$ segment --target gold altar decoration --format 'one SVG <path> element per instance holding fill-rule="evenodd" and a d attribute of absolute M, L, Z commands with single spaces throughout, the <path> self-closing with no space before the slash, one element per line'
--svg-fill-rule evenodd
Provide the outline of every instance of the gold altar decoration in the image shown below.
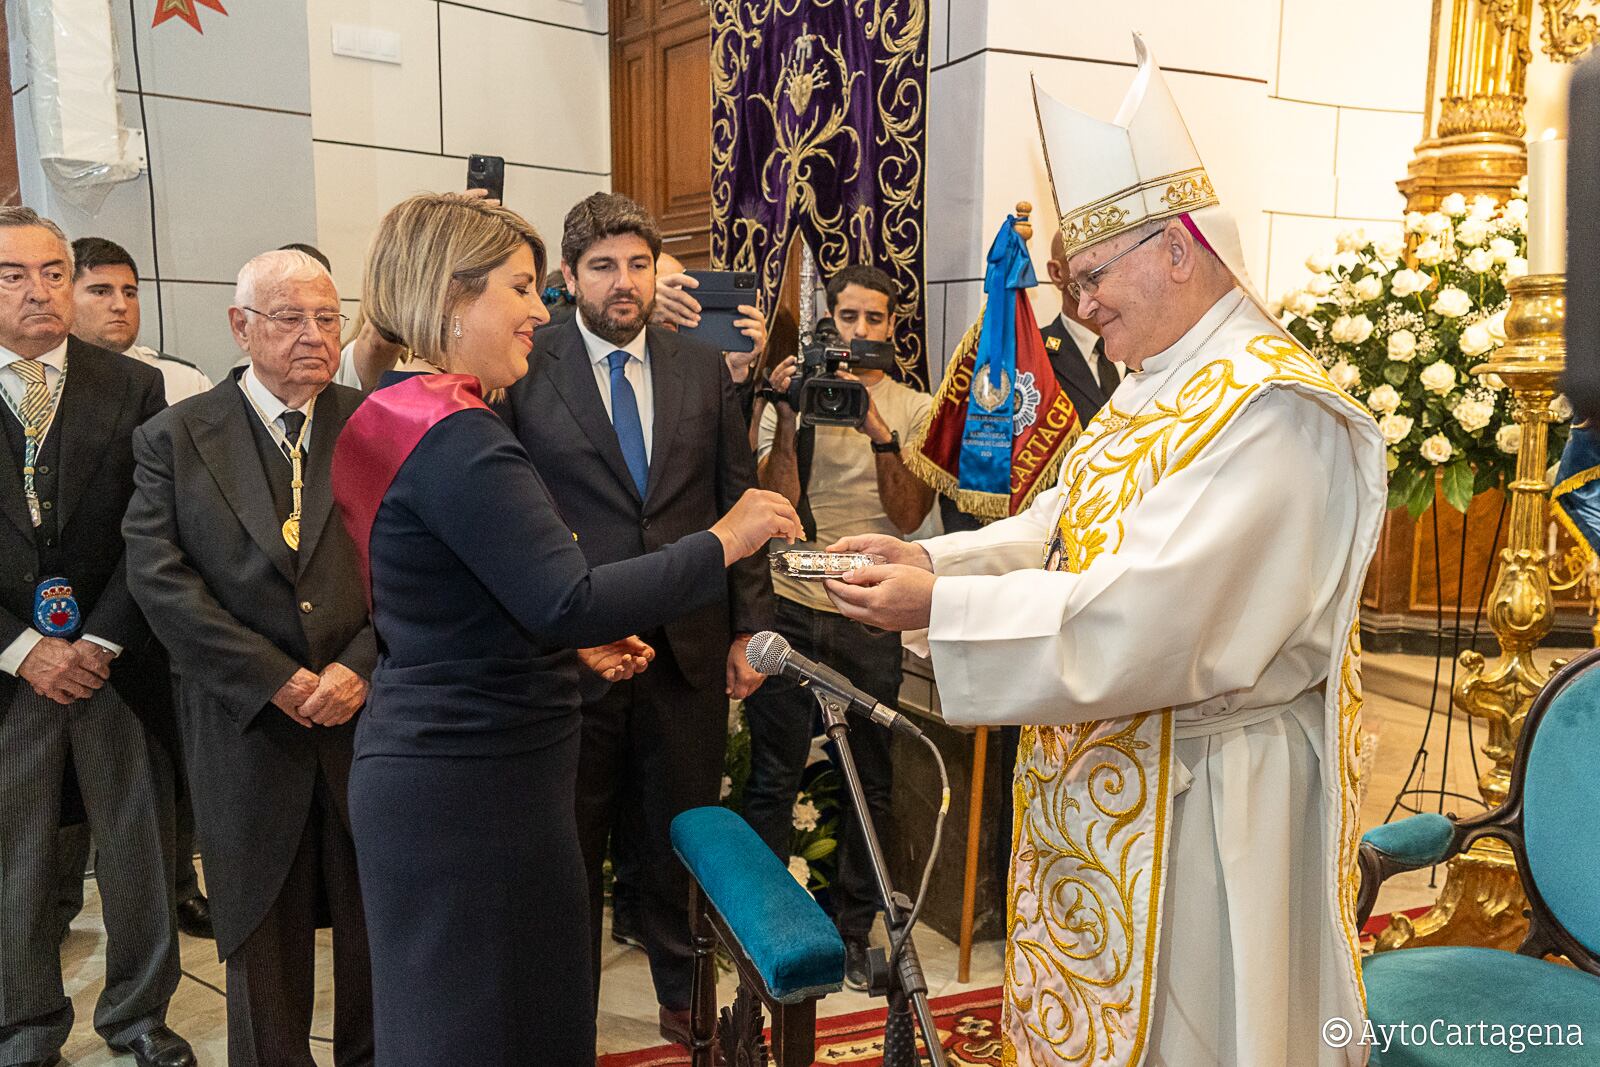
<path fill-rule="evenodd" d="M 1509 281 L 1510 306 L 1506 320 L 1507 345 L 1473 373 L 1498 376 L 1512 392 L 1515 419 L 1522 432 L 1515 479 L 1510 485 L 1510 530 L 1487 615 L 1501 652 L 1492 665 L 1478 651 L 1463 651 L 1458 661 L 1463 671 L 1451 693 L 1456 708 L 1485 722 L 1488 739 L 1481 749 L 1491 763 L 1477 783 L 1484 802 L 1493 809 L 1506 800 L 1517 742 L 1531 701 L 1549 678 L 1534 661 L 1533 653 L 1554 622 L 1553 592 L 1576 582 L 1567 559 L 1551 557 L 1546 548 L 1550 521 L 1547 442 L 1564 361 L 1565 278 L 1561 275 L 1531 275 Z M 1515 950 L 1526 934 L 1526 901 L 1510 849 L 1498 840 L 1484 839 L 1449 862 L 1444 887 L 1431 910 L 1413 920 L 1397 915 L 1377 939 L 1377 951 L 1422 945 L 1480 945 Z"/>
<path fill-rule="evenodd" d="M 1593 5 L 1596 0 L 1541 0 L 1543 15 L 1542 52 L 1556 62 L 1572 62 L 1584 55 L 1600 37 L 1600 24 L 1594 14 L 1578 15 L 1579 6 Z"/>
<path fill-rule="evenodd" d="M 1398 188 L 1407 197 L 1407 210 L 1431 211 L 1448 193 L 1485 194 L 1505 202 L 1527 168 L 1524 109 L 1527 66 L 1532 57 L 1530 36 L 1533 0 L 1434 0 L 1424 137 Z"/>

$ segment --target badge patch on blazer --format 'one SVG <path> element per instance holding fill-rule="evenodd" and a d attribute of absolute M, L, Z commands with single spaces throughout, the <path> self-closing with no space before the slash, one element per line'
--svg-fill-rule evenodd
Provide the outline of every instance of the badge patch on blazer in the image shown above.
<path fill-rule="evenodd" d="M 1061 346 L 1061 338 L 1052 336 L 1045 339 L 1045 344 L 1048 351 L 1058 351 Z"/>
<path fill-rule="evenodd" d="M 67 638 L 76 634 L 81 623 L 81 612 L 70 583 L 63 577 L 51 577 L 41 581 L 36 588 L 33 620 L 36 630 L 49 637 Z"/>

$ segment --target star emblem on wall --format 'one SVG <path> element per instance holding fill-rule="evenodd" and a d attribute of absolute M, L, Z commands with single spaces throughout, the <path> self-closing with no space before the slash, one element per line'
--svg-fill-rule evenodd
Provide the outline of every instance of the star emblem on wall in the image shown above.
<path fill-rule="evenodd" d="M 208 8 L 226 16 L 227 12 L 220 0 L 157 0 L 155 17 L 152 25 L 152 29 L 173 18 L 177 18 L 189 23 L 198 33 L 204 33 L 200 20 L 198 7 Z"/>

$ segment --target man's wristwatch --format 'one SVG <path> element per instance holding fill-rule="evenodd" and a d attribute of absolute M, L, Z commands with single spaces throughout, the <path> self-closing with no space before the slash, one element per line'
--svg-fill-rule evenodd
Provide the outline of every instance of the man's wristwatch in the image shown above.
<path fill-rule="evenodd" d="M 897 431 L 891 431 L 891 438 L 886 442 L 871 442 L 871 448 L 874 453 L 885 454 L 898 454 L 901 450 L 901 443 Z"/>

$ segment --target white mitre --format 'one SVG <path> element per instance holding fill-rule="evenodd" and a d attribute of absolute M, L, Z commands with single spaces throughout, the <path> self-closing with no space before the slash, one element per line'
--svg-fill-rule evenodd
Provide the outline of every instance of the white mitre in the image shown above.
<path fill-rule="evenodd" d="M 1248 278 L 1235 220 L 1221 204 L 1160 69 L 1140 34 L 1133 34 L 1138 70 L 1113 121 L 1105 122 L 1068 107 L 1034 87 L 1035 106 L 1065 252 L 1068 257 L 1150 221 L 1184 217 L 1235 277 L 1241 289 L 1275 322 Z"/>

